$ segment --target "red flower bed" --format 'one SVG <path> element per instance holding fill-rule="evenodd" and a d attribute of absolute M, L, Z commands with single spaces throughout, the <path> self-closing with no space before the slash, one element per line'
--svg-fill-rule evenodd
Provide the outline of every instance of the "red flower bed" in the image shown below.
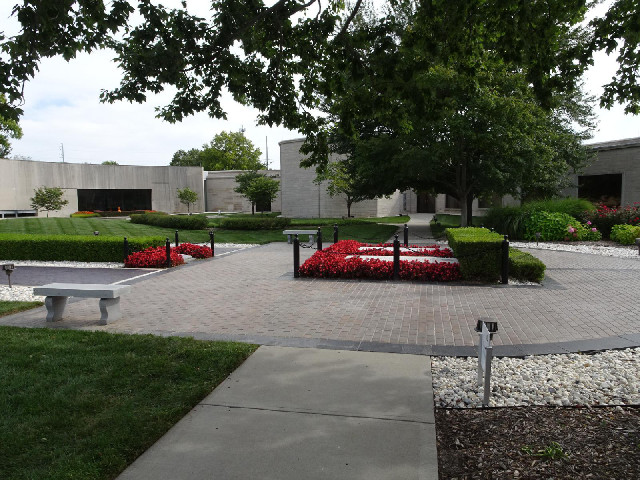
<path fill-rule="evenodd" d="M 326 278 L 373 279 L 390 279 L 393 275 L 393 262 L 380 259 L 363 259 L 357 256 L 345 258 L 352 253 L 355 244 L 355 253 L 364 254 L 356 248 L 366 245 L 353 241 L 343 241 L 317 252 L 302 265 L 299 270 L 301 276 L 306 277 Z M 431 263 L 425 262 L 400 260 L 400 278 L 404 280 L 437 281 L 449 281 L 461 279 L 458 263 L 436 262 Z M 442 253 L 447 249 L 440 249 L 428 246 L 429 252 L 431 248 Z M 341 246 L 349 252 L 343 253 Z M 440 258 L 446 256 L 441 254 Z"/>
<path fill-rule="evenodd" d="M 212 257 L 211 248 L 206 246 L 201 246 L 188 243 L 184 243 L 172 249 L 178 253 L 189 255 L 195 258 L 199 258 L 199 259 Z"/>
<path fill-rule="evenodd" d="M 393 244 L 388 243 L 375 245 L 375 247 L 384 247 L 384 249 L 374 248 L 367 248 L 360 250 L 361 247 L 373 247 L 373 246 L 353 240 L 343 240 L 324 249 L 324 251 L 335 253 L 342 253 L 348 255 L 390 256 L 393 256 Z M 421 246 L 415 245 L 410 245 L 408 251 L 401 251 L 401 256 L 428 256 L 446 258 L 452 258 L 454 253 L 448 248 L 442 248 L 438 245 Z"/>
<path fill-rule="evenodd" d="M 125 267 L 132 268 L 162 268 L 166 267 L 166 247 L 150 247 L 143 251 L 133 253 L 126 258 L 125 263 Z M 175 249 L 171 249 L 170 257 L 171 259 L 171 267 L 184 264 L 184 259 Z"/>

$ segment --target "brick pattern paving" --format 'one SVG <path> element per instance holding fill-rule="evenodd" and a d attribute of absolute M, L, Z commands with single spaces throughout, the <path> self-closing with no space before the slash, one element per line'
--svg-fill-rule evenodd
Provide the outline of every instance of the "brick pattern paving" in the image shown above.
<path fill-rule="evenodd" d="M 494 286 L 436 283 L 428 284 L 385 281 L 364 281 L 293 279 L 292 247 L 285 244 L 272 244 L 247 250 L 233 255 L 197 262 L 156 275 L 134 285 L 131 293 L 123 297 L 121 303 L 123 318 L 108 326 L 97 326 L 99 316 L 97 300 L 84 300 L 72 303 L 67 308 L 65 320 L 55 325 L 64 328 L 97 329 L 118 332 L 170 334 L 217 335 L 243 335 L 285 338 L 320 339 L 419 345 L 473 345 L 477 338 L 474 328 L 478 317 L 491 317 L 498 320 L 501 333 L 494 338 L 495 345 L 536 344 L 591 339 L 640 332 L 640 258 L 625 259 L 574 253 L 532 250 L 547 266 L 547 278 L 542 286 Z M 43 309 L 39 309 L 0 319 L 3 324 L 30 326 L 45 326 Z M 301 262 L 312 254 L 314 250 L 302 249 Z"/>

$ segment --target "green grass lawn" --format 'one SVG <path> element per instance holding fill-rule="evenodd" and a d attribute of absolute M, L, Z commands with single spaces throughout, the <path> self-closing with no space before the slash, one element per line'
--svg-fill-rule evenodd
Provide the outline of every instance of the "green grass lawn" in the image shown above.
<path fill-rule="evenodd" d="M 207 342 L 184 338 L 169 338 L 49 329 L 24 329 L 0 326 L 1 347 L 0 355 L 0 478 L 17 480 L 38 479 L 112 479 L 151 445 L 210 392 L 249 356 L 257 347 L 253 345 L 225 342 Z"/>
<path fill-rule="evenodd" d="M 43 305 L 43 302 L 34 301 L 32 302 L 8 301 L 0 301 L 0 316 L 8 315 L 33 308 L 38 307 Z"/>
<path fill-rule="evenodd" d="M 0 220 L 0 233 L 53 234 L 76 235 L 93 235 L 93 231 L 99 231 L 100 235 L 132 238 L 138 236 L 162 236 L 174 241 L 175 230 L 171 229 L 132 223 L 123 219 L 85 218 L 20 218 Z M 215 243 L 256 243 L 260 244 L 287 241 L 281 230 L 226 230 L 215 228 Z M 379 219 L 367 219 L 366 223 L 352 225 L 340 226 L 340 238 L 379 243 L 387 240 L 396 229 L 391 225 L 381 225 L 373 221 Z M 295 219 L 300 222 L 293 227 L 315 229 L 323 224 L 328 226 L 322 230 L 325 239 L 333 239 L 333 224 L 338 219 Z M 179 242 L 201 243 L 209 241 L 208 230 L 179 230 Z M 385 217 L 383 221 L 396 220 L 400 223 L 408 221 L 408 217 Z"/>

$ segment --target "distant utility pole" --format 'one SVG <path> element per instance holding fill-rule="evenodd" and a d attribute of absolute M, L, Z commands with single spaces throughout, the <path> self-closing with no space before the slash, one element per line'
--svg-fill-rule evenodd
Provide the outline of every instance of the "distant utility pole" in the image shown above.
<path fill-rule="evenodd" d="M 65 162 L 64 151 L 64 147 L 62 142 L 60 145 L 61 156 L 63 164 Z"/>
<path fill-rule="evenodd" d="M 269 163 L 268 150 L 268 145 L 267 138 L 265 135 L 266 156 L 266 168 L 268 171 L 269 167 Z"/>

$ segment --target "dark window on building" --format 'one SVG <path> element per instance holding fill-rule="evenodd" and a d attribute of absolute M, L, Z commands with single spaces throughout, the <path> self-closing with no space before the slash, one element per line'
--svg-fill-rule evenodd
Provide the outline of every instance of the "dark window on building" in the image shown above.
<path fill-rule="evenodd" d="M 152 200 L 152 189 L 78 189 L 78 211 L 93 211 L 97 210 L 104 211 L 116 211 L 120 208 L 122 211 L 145 210 L 151 210 Z"/>
<path fill-rule="evenodd" d="M 587 175 L 578 177 L 578 197 L 587 199 L 595 203 L 602 203 L 610 207 L 618 206 L 621 204 L 622 174 L 606 174 L 604 175 Z"/>
<path fill-rule="evenodd" d="M 454 197 L 448 194 L 446 196 L 445 207 L 447 208 L 456 209 L 460 209 L 460 203 L 457 198 Z"/>

